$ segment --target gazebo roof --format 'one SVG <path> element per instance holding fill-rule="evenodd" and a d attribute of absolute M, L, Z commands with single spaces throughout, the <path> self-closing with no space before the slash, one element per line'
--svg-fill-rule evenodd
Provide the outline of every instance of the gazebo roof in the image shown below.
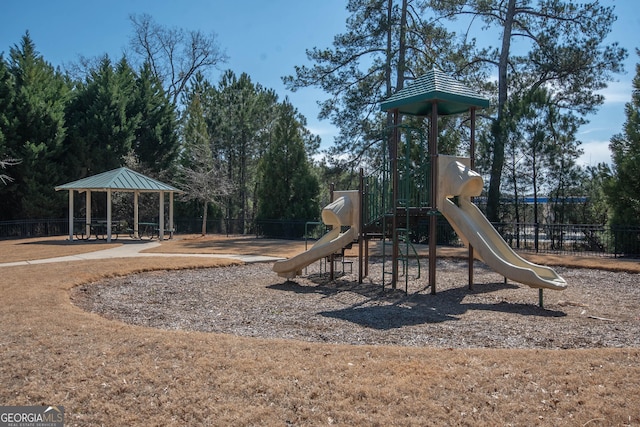
<path fill-rule="evenodd" d="M 124 167 L 116 169 L 95 175 L 55 187 L 55 191 L 64 190 L 97 190 L 106 191 L 109 189 L 116 191 L 165 192 L 182 193 L 184 192 L 170 185 L 161 182 Z"/>
<path fill-rule="evenodd" d="M 438 115 L 449 115 L 462 113 L 468 111 L 470 107 L 485 108 L 489 106 L 489 100 L 441 71 L 436 69 L 432 69 L 409 84 L 381 103 L 382 111 L 398 110 L 400 114 L 418 116 L 426 116 L 430 114 L 433 101 L 437 101 Z"/>

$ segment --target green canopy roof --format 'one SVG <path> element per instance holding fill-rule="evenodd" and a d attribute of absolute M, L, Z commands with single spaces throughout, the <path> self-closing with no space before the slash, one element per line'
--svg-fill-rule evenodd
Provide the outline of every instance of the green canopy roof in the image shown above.
<path fill-rule="evenodd" d="M 382 111 L 398 110 L 400 114 L 418 116 L 425 116 L 430 115 L 433 101 L 437 101 L 438 115 L 449 115 L 462 113 L 468 111 L 470 107 L 485 108 L 489 106 L 489 100 L 437 69 L 433 69 L 410 83 L 405 87 L 380 104 Z"/>
<path fill-rule="evenodd" d="M 55 191 L 64 190 L 100 190 L 105 191 L 109 189 L 116 191 L 165 192 L 183 193 L 184 192 L 170 185 L 166 184 L 124 167 L 122 167 L 72 182 L 55 187 Z"/>

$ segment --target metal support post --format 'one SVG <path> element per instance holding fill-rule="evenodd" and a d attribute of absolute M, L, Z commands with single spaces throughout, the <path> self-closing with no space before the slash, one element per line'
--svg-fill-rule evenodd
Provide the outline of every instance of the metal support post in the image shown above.
<path fill-rule="evenodd" d="M 429 138 L 429 151 L 431 164 L 430 203 L 431 209 L 429 237 L 429 283 L 431 290 L 431 294 L 436 294 L 436 262 L 437 240 L 437 188 L 438 170 L 437 166 L 438 154 L 437 150 L 438 116 L 438 112 L 437 101 L 433 101 L 431 109 L 430 129 Z"/>

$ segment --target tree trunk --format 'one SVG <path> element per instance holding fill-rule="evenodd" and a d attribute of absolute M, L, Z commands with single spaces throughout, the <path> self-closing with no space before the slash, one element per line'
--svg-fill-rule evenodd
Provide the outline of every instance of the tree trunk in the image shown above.
<path fill-rule="evenodd" d="M 532 183 L 533 187 L 534 207 L 534 242 L 535 252 L 537 253 L 539 249 L 539 229 L 538 206 L 538 193 L 537 170 L 537 159 L 536 155 L 537 145 L 536 143 L 533 148 L 532 159 L 533 178 Z"/>
<path fill-rule="evenodd" d="M 392 35 L 393 29 L 392 20 L 393 0 L 388 0 L 387 5 L 387 38 L 386 55 L 385 74 L 386 98 L 389 98 L 393 94 L 392 77 L 392 50 L 393 46 Z M 387 153 L 388 159 L 391 159 L 395 151 L 394 146 L 395 142 L 394 137 L 394 133 L 390 131 L 394 123 L 392 111 L 388 111 L 386 120 L 388 132 L 387 139 Z"/>
<path fill-rule="evenodd" d="M 241 209 L 240 215 L 241 223 L 241 229 L 243 235 L 247 233 L 246 226 L 246 220 L 247 198 L 247 152 L 247 138 L 243 131 L 242 140 L 241 150 L 240 157 L 240 187 Z"/>
<path fill-rule="evenodd" d="M 201 234 L 202 236 L 206 236 L 207 232 L 207 220 L 208 206 L 208 202 L 205 201 L 203 204 L 204 205 L 203 212 L 203 217 L 201 230 Z"/>
<path fill-rule="evenodd" d="M 501 49 L 498 68 L 498 109 L 497 118 L 493 128 L 493 137 L 494 141 L 493 156 L 490 172 L 490 179 L 487 202 L 487 217 L 490 221 L 495 222 L 499 221 L 500 190 L 501 176 L 505 158 L 504 150 L 505 146 L 506 134 L 505 117 L 508 94 L 508 79 L 507 75 L 508 69 L 510 50 L 510 45 L 512 34 L 512 29 L 516 8 L 516 0 L 509 0 L 505 17 Z"/>
<path fill-rule="evenodd" d="M 404 75 L 406 67 L 406 49 L 407 15 L 407 0 L 403 0 L 402 4 L 400 26 L 399 31 L 398 54 L 397 77 L 396 91 L 403 89 L 405 76 Z"/>

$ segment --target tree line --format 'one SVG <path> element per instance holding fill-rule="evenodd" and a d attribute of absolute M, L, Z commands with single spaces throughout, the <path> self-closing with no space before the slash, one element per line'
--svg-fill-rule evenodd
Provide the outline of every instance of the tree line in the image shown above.
<path fill-rule="evenodd" d="M 197 47 L 197 56 L 190 50 L 185 56 L 195 64 L 186 71 L 162 75 L 176 64 L 185 64 L 185 57 L 142 56 L 137 69 L 126 56 L 115 62 L 106 56 L 86 62 L 78 78 L 54 68 L 38 52 L 28 32 L 10 50 L 7 58 L 0 57 L 0 156 L 3 160 L 3 184 L 0 188 L 0 220 L 48 218 L 64 218 L 67 210 L 66 194 L 54 192 L 54 186 L 124 166 L 173 184 L 186 191 L 186 196 L 177 203 L 176 216 L 201 217 L 204 233 L 208 214 L 241 220 L 238 232 L 246 232 L 256 218 L 318 218 L 319 181 L 309 156 L 319 147 L 319 138 L 306 130 L 306 120 L 287 99 L 279 100 L 275 92 L 253 82 L 248 75 L 225 71 L 215 86 L 204 77 L 206 58 L 216 57 L 207 64 L 213 65 L 225 60 L 213 38 L 196 33 L 182 33 L 184 44 Z M 149 16 L 133 17 L 134 40 L 144 39 L 149 45 L 140 52 L 166 52 L 158 47 L 180 38 L 176 33 L 164 32 Z M 159 36 L 157 40 L 140 35 L 145 30 Z"/>
<path fill-rule="evenodd" d="M 176 210 L 186 216 L 232 218 L 249 225 L 256 219 L 315 219 L 325 198 L 320 190 L 333 181 L 339 189 L 357 188 L 357 170 L 376 167 L 392 116 L 379 110 L 379 103 L 434 66 L 490 97 L 492 106 L 478 116 L 476 167 L 486 178 L 486 214 L 491 221 L 538 221 L 539 207 L 521 203 L 523 195 L 544 195 L 551 201 L 544 220 L 559 223 L 639 223 L 638 171 L 638 82 L 636 77 L 624 129 L 610 140 L 614 164 L 583 168 L 576 163 L 582 153 L 576 132 L 605 100 L 599 93 L 622 67 L 627 52 L 617 44 L 605 41 L 616 19 L 613 9 L 595 1 L 580 3 L 556 0 L 347 0 L 349 15 L 344 33 L 336 35 L 332 47 L 308 49 L 309 65 L 296 67 L 283 81 L 290 90 L 319 86 L 327 95 L 321 104 L 320 118 L 331 121 L 340 132 L 320 163 L 311 159 L 319 154 L 320 139 L 306 130 L 306 120 L 287 99 L 253 81 L 249 75 L 226 71 L 212 84 L 206 72 L 227 60 L 214 35 L 162 27 L 148 15 L 132 16 L 132 57 L 81 61 L 74 73 L 54 69 L 38 52 L 28 34 L 0 60 L 0 152 L 4 175 L 14 179 L 0 187 L 0 219 L 64 216 L 66 195 L 53 193 L 52 186 L 126 164 L 156 178 L 167 180 L 188 191 L 188 197 Z M 468 122 L 465 117 L 440 117 L 439 153 L 468 155 Z M 405 117 L 403 123 L 426 131 L 429 123 L 421 118 Z M 583 203 L 567 203 L 574 196 L 583 196 Z"/>

